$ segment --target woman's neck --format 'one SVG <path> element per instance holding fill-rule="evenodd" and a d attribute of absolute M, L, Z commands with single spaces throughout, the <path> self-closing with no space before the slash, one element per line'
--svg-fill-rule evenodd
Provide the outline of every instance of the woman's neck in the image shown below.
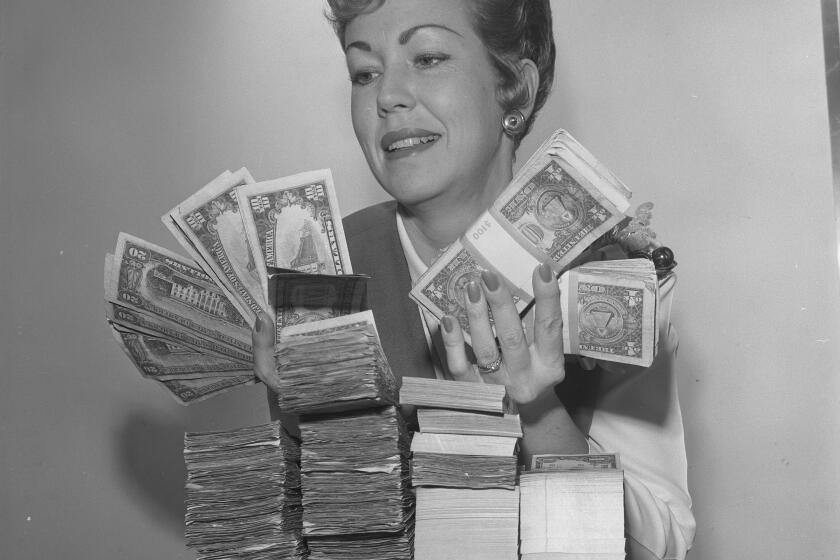
<path fill-rule="evenodd" d="M 407 233 L 419 256 L 427 265 L 434 261 L 444 250 L 462 235 L 493 202 L 512 178 L 512 170 L 508 169 L 484 188 L 472 190 L 465 196 L 445 196 L 412 205 L 401 204 L 400 209 Z"/>

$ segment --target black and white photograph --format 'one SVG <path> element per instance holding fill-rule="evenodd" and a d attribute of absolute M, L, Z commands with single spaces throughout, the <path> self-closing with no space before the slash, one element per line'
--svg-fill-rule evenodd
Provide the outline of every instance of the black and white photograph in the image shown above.
<path fill-rule="evenodd" d="M 835 559 L 840 557 L 840 203 L 840 0 L 0 0 L 0 559 L 233 560 L 618 560 Z"/>

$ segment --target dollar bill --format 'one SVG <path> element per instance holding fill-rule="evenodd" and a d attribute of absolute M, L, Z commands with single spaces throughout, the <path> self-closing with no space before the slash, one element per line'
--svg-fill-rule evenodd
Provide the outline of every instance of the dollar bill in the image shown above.
<path fill-rule="evenodd" d="M 181 245 L 184 246 L 188 253 L 197 261 L 201 259 L 199 251 L 193 242 L 181 228 L 172 215 L 173 210 L 161 216 L 161 220 L 164 225 Z M 202 188 L 204 189 L 209 188 L 213 185 L 220 185 L 229 181 L 233 173 L 229 170 L 225 170 Z M 217 284 L 221 283 L 220 279 L 216 277 L 212 269 L 208 266 L 204 266 L 205 273 L 212 277 Z"/>
<path fill-rule="evenodd" d="M 242 168 L 233 173 L 211 182 L 163 216 L 162 220 L 181 244 L 212 278 L 218 279 L 220 286 L 237 306 L 252 327 L 258 313 L 267 309 L 260 280 L 246 233 L 235 191 L 239 186 L 255 183 L 247 169 Z"/>
<path fill-rule="evenodd" d="M 255 384 L 256 378 L 252 375 L 245 375 L 237 377 L 212 377 L 197 379 L 178 379 L 158 381 L 179 404 L 187 405 L 208 399 L 238 387 Z"/>
<path fill-rule="evenodd" d="M 268 302 L 268 267 L 292 269 L 313 274 L 348 274 L 352 271 L 332 176 L 330 170 L 318 170 L 245 186 L 238 188 L 236 193 L 249 244 L 254 250 L 254 261 L 263 284 L 263 291 Z"/>
<path fill-rule="evenodd" d="M 470 338 L 470 328 L 466 305 L 467 298 L 466 289 L 470 281 L 480 282 L 482 270 L 494 269 L 487 262 L 483 263 L 459 241 L 455 241 L 440 258 L 435 261 L 410 292 L 410 297 L 440 319 L 445 315 L 450 315 L 458 321 L 468 342 Z M 517 308 L 520 312 L 524 310 L 530 298 L 515 286 L 508 282 L 502 277 L 513 295 Z"/>
<path fill-rule="evenodd" d="M 319 275 L 269 268 L 269 298 L 270 304 L 276 315 L 276 326 L 278 330 L 292 325 L 328 319 L 365 310 L 367 306 L 367 281 L 370 277 L 363 275 Z"/>
<path fill-rule="evenodd" d="M 531 470 L 555 471 L 576 470 L 605 469 L 619 469 L 621 468 L 618 454 L 612 453 L 604 454 L 571 454 L 567 455 L 557 454 L 540 454 L 532 456 L 531 466 Z"/>
<path fill-rule="evenodd" d="M 161 337 L 184 345 L 207 354 L 223 358 L 228 358 L 245 363 L 252 363 L 253 357 L 250 350 L 243 350 L 197 334 L 183 327 L 176 322 L 145 314 L 106 300 L 105 305 L 105 314 L 108 321 L 132 331 Z"/>
<path fill-rule="evenodd" d="M 117 342 L 144 377 L 160 380 L 208 378 L 206 377 L 240 377 L 252 374 L 253 364 L 218 357 L 183 345 L 169 339 L 131 330 L 112 324 L 112 333 Z"/>
<path fill-rule="evenodd" d="M 247 353 L 251 352 L 251 333 L 246 321 L 231 302 L 209 277 L 192 262 L 167 250 L 125 233 L 120 233 L 116 249 L 109 266 L 106 258 L 106 300 L 113 303 L 152 317 L 177 325 L 179 329 L 188 331 L 203 338 L 212 340 Z"/>
<path fill-rule="evenodd" d="M 588 263 L 570 271 L 560 277 L 561 301 L 564 321 L 563 330 L 565 352 L 613 362 L 625 363 L 647 367 L 652 363 L 657 351 L 657 313 L 658 287 L 655 269 L 650 261 L 645 259 L 628 259 L 619 261 L 608 261 Z"/>

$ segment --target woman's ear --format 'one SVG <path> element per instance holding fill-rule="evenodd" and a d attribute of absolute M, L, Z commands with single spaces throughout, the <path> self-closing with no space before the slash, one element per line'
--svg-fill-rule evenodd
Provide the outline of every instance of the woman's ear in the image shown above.
<path fill-rule="evenodd" d="M 539 71 L 535 63 L 529 59 L 522 59 L 516 62 L 507 61 L 503 64 L 505 69 L 503 82 L 497 94 L 499 103 L 506 110 L 517 109 L 522 112 L 527 121 L 533 111 L 539 84 Z"/>
<path fill-rule="evenodd" d="M 524 114 L 526 120 L 529 119 L 533 111 L 539 86 L 539 71 L 535 63 L 530 59 L 523 59 L 518 62 L 519 84 L 524 91 L 523 99 L 528 100 L 517 108 Z"/>

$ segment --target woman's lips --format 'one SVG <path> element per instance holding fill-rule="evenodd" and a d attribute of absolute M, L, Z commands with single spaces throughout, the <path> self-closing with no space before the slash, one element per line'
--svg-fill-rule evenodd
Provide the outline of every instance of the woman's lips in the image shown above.
<path fill-rule="evenodd" d="M 379 144 L 387 157 L 402 157 L 429 147 L 439 139 L 442 135 L 423 129 L 402 129 L 384 134 Z"/>

